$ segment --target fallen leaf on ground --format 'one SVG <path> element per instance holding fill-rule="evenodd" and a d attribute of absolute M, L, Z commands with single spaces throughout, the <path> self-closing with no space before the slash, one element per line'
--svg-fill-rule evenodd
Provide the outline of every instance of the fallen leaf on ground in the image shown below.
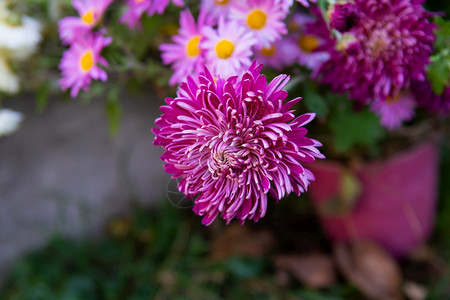
<path fill-rule="evenodd" d="M 401 272 L 394 258 L 386 251 L 374 243 L 366 241 L 356 242 L 346 244 L 342 243 L 336 244 L 334 248 L 334 254 L 338 267 L 346 278 L 367 297 L 373 299 L 392 300 L 403 299 L 401 292 L 401 281 L 402 279 Z"/>
<path fill-rule="evenodd" d="M 411 300 L 422 300 L 426 299 L 428 293 L 426 288 L 425 287 L 414 282 L 409 281 L 404 283 L 403 289 L 406 296 Z"/>
<path fill-rule="evenodd" d="M 324 254 L 309 254 L 307 255 L 278 255 L 274 257 L 274 265 L 280 270 L 286 271 L 299 281 L 312 288 L 321 288 L 328 287 L 334 284 L 336 281 L 335 273 L 332 259 Z"/>
<path fill-rule="evenodd" d="M 261 257 L 270 251 L 274 244 L 275 239 L 272 233 L 266 230 L 260 231 L 253 231 L 245 227 L 238 225 L 229 225 L 223 232 L 219 233 L 218 237 L 213 241 L 211 253 L 211 257 L 214 259 L 224 259 L 236 255 L 247 257 Z"/>

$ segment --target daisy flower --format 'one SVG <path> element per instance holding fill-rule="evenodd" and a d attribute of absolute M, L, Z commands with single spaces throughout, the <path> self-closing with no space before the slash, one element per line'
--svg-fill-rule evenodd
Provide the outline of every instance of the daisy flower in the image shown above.
<path fill-rule="evenodd" d="M 140 25 L 140 20 L 143 13 L 149 10 L 152 4 L 151 0 L 127 0 L 127 8 L 125 12 L 121 17 L 119 21 L 120 21 L 120 23 L 126 24 L 130 29 L 134 29 Z"/>
<path fill-rule="evenodd" d="M 169 4 L 169 2 L 171 2 L 176 5 L 180 7 L 184 6 L 184 4 L 183 0 L 151 0 L 152 3 L 147 12 L 149 16 L 151 16 L 155 14 L 162 14 L 166 8 Z"/>
<path fill-rule="evenodd" d="M 79 17 L 68 16 L 62 19 L 58 22 L 59 29 L 59 33 L 60 37 L 64 44 L 70 44 L 75 40 L 77 35 L 89 32 L 93 28 L 97 25 L 103 16 L 106 9 L 110 4 L 113 0 L 73 0 L 72 4 L 79 14 Z"/>
<path fill-rule="evenodd" d="M 303 126 L 311 121 L 315 115 L 311 113 L 295 117 L 291 107 L 302 98 L 284 102 L 289 94 L 283 89 L 290 79 L 287 75 L 279 75 L 268 84 L 264 75 L 260 74 L 262 66 L 253 63 L 242 77 L 216 78 L 206 70 L 204 75 L 194 78 L 188 77 L 187 82 L 181 83 L 177 99 L 166 98 L 167 105 L 161 107 L 163 115 L 155 121 L 158 128 L 152 129 L 156 136 L 154 144 L 163 146 L 165 152 L 161 157 L 165 164 L 166 172 L 173 174 L 173 178 L 181 178 L 178 187 L 180 191 L 188 197 L 194 199 L 193 211 L 198 215 L 203 216 L 202 223 L 209 226 L 219 214 L 228 223 L 235 217 L 243 224 L 247 219 L 257 221 L 266 214 L 269 193 L 277 201 L 292 192 L 298 195 L 305 192 L 314 175 L 302 166 L 302 162 L 312 162 L 317 158 L 324 158 L 317 148 L 321 143 L 306 136 L 307 131 Z"/>
<path fill-rule="evenodd" d="M 15 131 L 16 131 L 20 124 L 23 119 L 23 115 L 21 113 L 8 109 L 0 109 L 0 137 L 8 135 Z"/>
<path fill-rule="evenodd" d="M 270 67 L 277 70 L 280 70 L 287 66 L 291 65 L 296 62 L 298 55 L 298 47 L 294 41 L 288 38 L 284 38 L 273 43 L 272 43 L 270 47 L 255 50 L 255 57 L 258 62 L 262 64 L 266 67 Z"/>
<path fill-rule="evenodd" d="M 85 37 L 81 38 L 71 45 L 70 49 L 65 52 L 64 53 L 59 67 L 62 72 L 62 77 L 59 82 L 60 85 L 63 91 L 71 87 L 71 97 L 76 97 L 80 89 L 87 90 L 92 79 L 106 81 L 107 79 L 107 75 L 105 71 L 99 67 L 99 65 L 108 66 L 107 62 L 100 54 L 103 48 L 112 42 L 112 38 L 103 36 L 99 33 L 97 34 L 89 34 Z"/>
<path fill-rule="evenodd" d="M 276 40 L 281 39 L 281 35 L 286 34 L 287 30 L 285 23 L 283 21 L 287 15 L 287 12 L 278 0 L 246 0 L 248 1 L 243 1 L 231 8 L 230 18 L 237 21 L 254 34 L 258 41 L 257 47 L 260 48 L 266 47 L 267 48 Z"/>
<path fill-rule="evenodd" d="M 347 43 L 348 47 L 330 50 L 331 57 L 321 68 L 322 83 L 329 84 L 334 92 L 343 93 L 349 92 L 349 97 L 362 102 L 369 102 L 377 100 L 385 100 L 389 97 L 393 97 L 410 86 L 412 81 L 426 81 L 426 66 L 429 62 L 429 57 L 433 50 L 433 45 L 435 38 L 434 32 L 435 24 L 429 21 L 431 14 L 424 9 L 421 4 L 425 1 L 413 0 L 395 0 L 389 1 L 367 0 L 354 0 L 355 7 L 351 11 L 358 13 L 360 20 L 346 33 L 347 37 L 352 36 L 353 42 Z"/>
<path fill-rule="evenodd" d="M 390 130 L 400 127 L 404 121 L 408 121 L 412 119 L 414 115 L 414 111 L 416 104 L 415 99 L 408 93 L 398 93 L 394 98 L 389 97 L 385 100 L 374 101 L 371 106 L 372 111 L 373 111 L 381 117 L 381 124 Z"/>
<path fill-rule="evenodd" d="M 200 12 L 197 25 L 189 9 L 188 9 L 180 13 L 180 28 L 179 33 L 172 38 L 174 43 L 170 44 L 162 44 L 159 48 L 162 53 L 162 60 L 165 65 L 172 64 L 172 68 L 174 72 L 169 82 L 172 85 L 185 80 L 187 75 L 198 74 L 203 70 L 204 60 L 204 56 L 199 47 L 199 43 L 202 38 L 202 28 L 207 25 L 206 22 L 206 15 L 204 11 Z"/>
<path fill-rule="evenodd" d="M 252 33 L 247 31 L 244 27 L 233 21 L 226 22 L 223 18 L 220 18 L 217 30 L 208 26 L 203 28 L 202 32 L 204 39 L 199 43 L 200 49 L 205 50 L 205 58 L 206 64 L 215 76 L 219 75 L 223 78 L 230 76 L 241 74 L 244 69 L 249 67 L 251 63 L 250 57 L 251 57 L 253 53 L 251 49 L 257 42 Z"/>
<path fill-rule="evenodd" d="M 330 43 L 329 32 L 326 23 L 320 18 L 316 18 L 315 16 L 298 13 L 292 16 L 291 26 L 293 33 L 289 37 L 294 42 L 297 47 L 296 54 L 297 52 L 297 62 L 301 65 L 313 70 L 313 74 L 322 64 L 330 58 L 330 53 L 326 50 L 334 44 Z M 320 13 L 320 11 L 311 10 L 315 13 Z"/>
<path fill-rule="evenodd" d="M 299 3 L 306 7 L 309 7 L 310 5 L 309 1 L 310 2 L 313 3 L 317 3 L 317 0 L 295 0 Z"/>
<path fill-rule="evenodd" d="M 222 17 L 222 18 L 226 18 L 228 17 L 230 12 L 230 8 L 232 7 L 237 0 L 202 0 L 200 5 L 200 9 L 205 11 L 212 19 L 216 21 Z"/>

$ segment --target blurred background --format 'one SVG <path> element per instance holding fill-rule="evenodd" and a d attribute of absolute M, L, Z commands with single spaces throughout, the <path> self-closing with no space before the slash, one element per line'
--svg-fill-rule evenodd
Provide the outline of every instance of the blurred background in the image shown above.
<path fill-rule="evenodd" d="M 180 8 L 172 2 L 162 14 L 141 17 L 141 29 L 132 30 L 117 21 L 127 8 L 127 1 L 114 1 L 104 14 L 101 25 L 114 40 L 114 46 L 105 48 L 102 54 L 109 61 L 107 82 L 93 81 L 88 91 L 83 91 L 74 99 L 59 87 L 60 70 L 58 66 L 66 47 L 60 42 L 57 22 L 64 17 L 77 15 L 70 0 L 0 0 L 2 23 L 19 25 L 22 16 L 31 16 L 39 22 L 39 38 L 26 58 L 15 58 L 6 45 L 17 37 L 0 26 L 0 90 L 0 108 L 20 112 L 19 127 L 13 132 L 0 133 L 0 299 L 367 299 L 450 299 L 450 135 L 448 117 L 418 114 L 417 126 L 392 133 L 385 131 L 370 111 L 352 110 L 352 105 L 308 78 L 311 71 L 297 65 L 284 68 L 300 86 L 288 88 L 291 95 L 304 95 L 305 101 L 297 107 L 298 112 L 314 111 L 319 115 L 309 135 L 324 143 L 324 154 L 348 165 L 343 170 L 318 164 L 310 167 L 317 175 L 317 181 L 338 177 L 336 185 L 313 185 L 311 193 L 288 196 L 277 204 L 270 200 L 267 215 L 257 223 L 249 221 L 242 227 L 237 221 L 228 226 L 220 218 L 207 228 L 200 224 L 201 218 L 193 214 L 191 202 L 178 192 L 175 181 L 164 171 L 161 147 L 152 146 L 154 135 L 151 131 L 165 97 L 174 97 L 177 88 L 168 84 L 173 71 L 162 63 L 158 46 L 177 33 Z M 382 167 L 395 159 L 399 148 L 407 155 L 405 164 L 411 166 L 420 153 L 402 149 L 414 144 L 404 137 L 432 137 L 433 150 L 421 149 L 434 158 L 435 169 L 421 168 L 422 176 L 404 191 L 415 194 L 414 186 L 424 184 L 424 178 L 435 178 L 426 194 L 431 198 L 429 205 L 411 207 L 413 217 L 402 210 L 407 227 L 417 234 L 410 241 L 402 228 L 396 229 L 378 216 L 388 212 L 361 212 L 357 203 L 370 188 L 360 186 L 367 181 L 377 187 L 380 181 L 395 182 L 398 175 L 370 177 Z M 426 1 L 427 9 L 441 12 L 441 36 L 446 44 L 437 64 L 450 68 L 449 53 L 450 26 L 448 20 L 450 2 Z M 350 221 L 360 226 L 361 236 L 340 235 Z M 196 11 L 199 1 L 185 1 L 185 5 Z M 435 73 L 438 79 L 448 75 L 450 71 L 438 69 Z M 297 3 L 290 11 L 308 12 L 306 8 Z M 269 68 L 264 72 L 272 79 L 279 71 Z M 391 231 L 398 243 L 382 238 Z M 346 111 L 345 120 L 329 111 Z M 20 87 L 6 83 L 17 76 Z M 447 90 L 449 81 L 444 79 L 442 84 Z M 419 211 L 425 212 L 423 224 Z"/>

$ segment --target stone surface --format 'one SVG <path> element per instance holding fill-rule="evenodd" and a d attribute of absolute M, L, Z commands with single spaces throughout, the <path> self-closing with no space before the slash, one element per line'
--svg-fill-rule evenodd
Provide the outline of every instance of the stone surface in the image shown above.
<path fill-rule="evenodd" d="M 4 274 L 7 267 L 16 259 L 28 251 L 40 246 L 54 233 L 75 236 L 100 233 L 105 220 L 115 214 L 123 213 L 130 209 L 132 201 L 137 201 L 146 206 L 165 198 L 169 176 L 165 174 L 159 157 L 162 153 L 162 149 L 152 145 L 154 120 L 159 114 L 159 105 L 163 102 L 154 95 L 148 95 L 139 99 L 122 99 L 123 116 L 119 134 L 114 139 L 109 135 L 103 100 L 93 101 L 88 105 L 81 105 L 78 100 L 64 101 L 54 99 L 42 114 L 35 113 L 33 98 L 27 97 L 6 102 L 4 106 L 24 113 L 25 119 L 19 130 L 11 136 L 0 139 L 0 274 Z"/>

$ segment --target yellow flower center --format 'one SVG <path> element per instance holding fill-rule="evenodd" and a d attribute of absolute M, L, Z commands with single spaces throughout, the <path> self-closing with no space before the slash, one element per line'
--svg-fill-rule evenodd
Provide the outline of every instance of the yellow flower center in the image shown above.
<path fill-rule="evenodd" d="M 275 47 L 273 43 L 270 47 L 271 48 L 264 48 L 261 50 L 261 54 L 265 56 L 271 57 L 272 56 L 275 54 Z"/>
<path fill-rule="evenodd" d="M 135 0 L 136 3 L 140 3 L 144 1 L 142 0 Z"/>
<path fill-rule="evenodd" d="M 300 38 L 298 42 L 299 47 L 305 52 L 309 53 L 313 51 L 318 48 L 319 44 L 317 38 L 311 35 L 305 35 L 301 37 Z"/>
<path fill-rule="evenodd" d="M 218 5 L 224 5 L 228 4 L 229 0 L 214 0 L 214 2 Z"/>
<path fill-rule="evenodd" d="M 194 57 L 200 54 L 200 50 L 198 46 L 200 40 L 200 36 L 195 36 L 187 43 L 186 48 L 186 52 L 189 57 Z"/>
<path fill-rule="evenodd" d="M 82 70 L 86 72 L 90 70 L 93 67 L 94 63 L 91 51 L 88 51 L 82 56 L 80 61 L 81 67 Z"/>
<path fill-rule="evenodd" d="M 229 58 L 232 54 L 234 50 L 234 44 L 231 42 L 227 40 L 222 40 L 216 44 L 216 52 L 219 58 L 224 59 L 225 59 Z"/>
<path fill-rule="evenodd" d="M 247 25 L 251 28 L 256 30 L 260 30 L 261 29 L 265 26 L 266 22 L 267 16 L 262 10 L 256 9 L 255 8 L 247 17 Z"/>
<path fill-rule="evenodd" d="M 387 96 L 386 101 L 387 103 L 391 104 L 396 102 L 400 99 L 401 93 L 399 92 L 397 92 L 394 96 L 390 97 L 392 96 Z"/>
<path fill-rule="evenodd" d="M 90 10 L 82 16 L 82 20 L 85 24 L 89 24 L 89 25 L 93 23 L 94 23 L 95 19 L 94 20 L 94 15 L 93 10 Z"/>

